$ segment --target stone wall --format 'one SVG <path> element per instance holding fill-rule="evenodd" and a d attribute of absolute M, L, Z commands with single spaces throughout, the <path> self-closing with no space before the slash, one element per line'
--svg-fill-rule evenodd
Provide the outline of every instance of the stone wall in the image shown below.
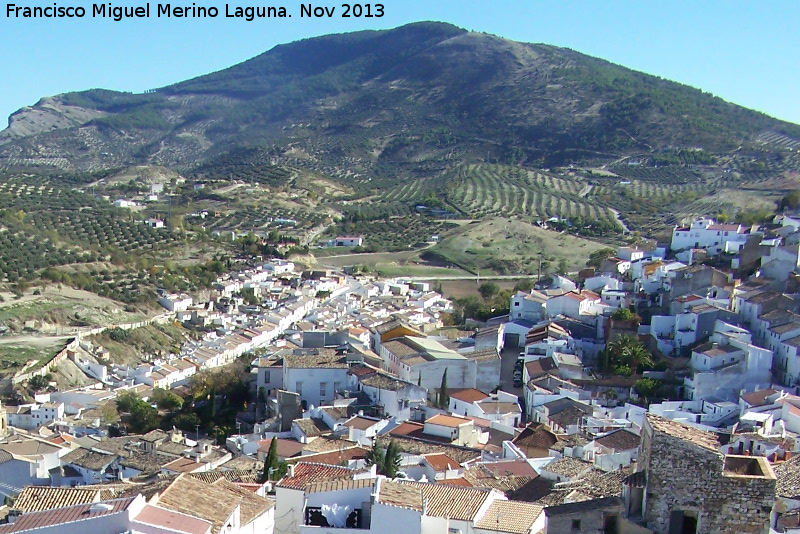
<path fill-rule="evenodd" d="M 767 466 L 768 476 L 738 475 L 723 473 L 724 459 L 722 454 L 691 442 L 653 429 L 650 423 L 645 423 L 640 454 L 641 464 L 647 470 L 647 485 L 645 497 L 645 524 L 656 533 L 668 534 L 671 514 L 676 511 L 685 511 L 686 515 L 697 518 L 697 533 L 714 534 L 762 534 L 768 532 L 770 512 L 775 494 L 775 478 Z"/>

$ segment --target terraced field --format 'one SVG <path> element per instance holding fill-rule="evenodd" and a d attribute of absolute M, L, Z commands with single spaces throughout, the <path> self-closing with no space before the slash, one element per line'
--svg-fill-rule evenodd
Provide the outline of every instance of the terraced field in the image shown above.
<path fill-rule="evenodd" d="M 554 176 L 546 173 L 530 171 L 517 167 L 486 164 L 476 164 L 459 167 L 436 178 L 411 182 L 389 190 L 379 195 L 378 200 L 385 203 L 403 203 L 424 202 L 429 198 L 440 199 L 447 205 L 463 215 L 476 218 L 518 216 L 539 220 L 555 217 L 573 220 L 598 222 L 603 221 L 612 227 L 616 227 L 615 217 L 609 207 L 581 196 L 587 183 L 582 180 Z"/>

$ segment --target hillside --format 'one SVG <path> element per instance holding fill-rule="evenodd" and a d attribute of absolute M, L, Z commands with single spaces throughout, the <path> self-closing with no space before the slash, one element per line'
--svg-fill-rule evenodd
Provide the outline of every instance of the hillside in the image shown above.
<path fill-rule="evenodd" d="M 699 164 L 720 156 L 752 161 L 781 169 L 799 167 L 796 152 L 787 155 L 785 148 L 800 139 L 800 126 L 779 121 L 688 87 L 628 69 L 566 49 L 539 44 L 519 43 L 438 23 L 417 23 L 386 31 L 369 31 L 321 37 L 279 46 L 239 65 L 142 95 L 93 90 L 50 97 L 13 115 L 0 137 L 0 169 L 36 166 L 64 171 L 92 171 L 149 163 L 191 172 L 200 160 L 202 176 L 222 173 L 232 164 L 249 165 L 277 159 L 319 171 L 361 190 L 380 189 L 406 179 L 435 176 L 462 163 L 488 161 L 542 168 L 574 163 L 595 165 L 612 162 L 624 156 L 671 155 L 678 149 L 703 149 Z"/>

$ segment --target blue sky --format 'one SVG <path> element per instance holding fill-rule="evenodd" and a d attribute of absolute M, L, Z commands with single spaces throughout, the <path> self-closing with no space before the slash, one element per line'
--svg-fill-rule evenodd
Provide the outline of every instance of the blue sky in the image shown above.
<path fill-rule="evenodd" d="M 298 0 L 272 0 L 258 5 L 285 5 L 293 18 L 246 21 L 224 18 L 224 3 L 195 0 L 198 5 L 219 6 L 222 14 L 216 19 L 151 19 L 114 21 L 98 19 L 8 19 L 3 4 L 0 18 L 0 127 L 5 126 L 5 117 L 22 106 L 34 104 L 41 96 L 97 87 L 138 92 L 218 70 L 254 56 L 278 44 L 327 33 L 393 27 L 413 21 L 436 20 L 521 41 L 555 44 L 703 89 L 725 99 L 800 124 L 800 3 L 793 1 L 754 2 L 736 1 L 644 1 L 428 0 L 383 0 L 385 16 L 379 19 L 340 19 L 341 2 L 319 1 L 312 5 L 337 6 L 337 17 L 330 19 L 300 19 Z M 57 5 L 82 5 L 91 12 L 91 0 L 65 0 Z M 16 0 L 18 5 L 52 5 L 52 1 Z M 144 5 L 144 0 L 126 0 L 113 5 Z M 231 6 L 256 4 L 231 2 Z"/>

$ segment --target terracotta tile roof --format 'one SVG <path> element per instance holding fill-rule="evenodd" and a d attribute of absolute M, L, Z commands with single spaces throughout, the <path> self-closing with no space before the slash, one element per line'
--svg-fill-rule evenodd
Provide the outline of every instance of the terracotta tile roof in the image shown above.
<path fill-rule="evenodd" d="M 518 435 L 511 442 L 520 447 L 530 447 L 544 449 L 548 449 L 558 441 L 558 437 L 542 423 L 531 423 Z"/>
<path fill-rule="evenodd" d="M 79 448 L 67 454 L 60 459 L 64 464 L 72 464 L 86 469 L 95 471 L 104 469 L 114 462 L 116 455 L 102 453 L 83 448 Z"/>
<path fill-rule="evenodd" d="M 293 440 L 278 438 L 259 440 L 259 452 L 268 453 L 270 447 L 273 440 L 277 440 L 276 450 L 279 458 L 289 458 L 299 456 L 302 452 L 306 444 Z"/>
<path fill-rule="evenodd" d="M 134 519 L 135 521 L 168 529 L 189 534 L 204 534 L 209 531 L 212 526 L 210 522 L 185 514 L 170 510 L 160 507 L 147 504 Z"/>
<path fill-rule="evenodd" d="M 362 416 L 354 416 L 344 423 L 344 426 L 360 430 L 366 430 L 377 424 L 381 420 L 366 417 Z"/>
<path fill-rule="evenodd" d="M 606 497 L 608 498 L 595 499 L 563 504 L 555 506 L 545 507 L 545 513 L 547 517 L 552 517 L 562 515 L 581 513 L 590 510 L 602 509 L 622 507 L 624 504 L 620 497 Z"/>
<path fill-rule="evenodd" d="M 377 437 L 377 444 L 385 449 L 392 440 L 397 442 L 403 452 L 410 454 L 419 454 L 419 455 L 436 452 L 443 452 L 462 463 L 472 460 L 481 456 L 481 451 L 465 447 L 454 446 L 446 443 L 437 443 L 416 439 L 412 437 L 397 436 L 390 434 Z"/>
<path fill-rule="evenodd" d="M 558 459 L 543 467 L 542 469 L 555 474 L 570 478 L 575 477 L 584 472 L 592 468 L 592 464 L 588 462 L 567 456 Z"/>
<path fill-rule="evenodd" d="M 324 453 L 338 451 L 353 445 L 353 442 L 328 436 L 322 436 L 324 437 L 315 438 L 305 445 L 303 450 L 304 454 L 309 454 Z"/>
<path fill-rule="evenodd" d="M 557 369 L 555 362 L 552 357 L 545 357 L 547 358 L 542 358 L 525 363 L 529 378 L 533 379 L 546 374 L 550 371 Z"/>
<path fill-rule="evenodd" d="M 718 449 L 720 445 L 719 438 L 713 433 L 697 429 L 693 427 L 652 414 L 648 413 L 645 418 L 655 431 L 664 433 L 671 436 L 697 445 L 703 448 L 719 453 Z"/>
<path fill-rule="evenodd" d="M 432 417 L 426 420 L 426 423 L 454 428 L 457 428 L 462 425 L 467 423 L 471 423 L 471 421 L 467 419 L 460 417 L 448 415 L 441 414 L 437 414 Z"/>
<path fill-rule="evenodd" d="M 386 479 L 380 482 L 377 502 L 388 505 L 401 507 L 421 511 L 423 510 L 423 494 L 420 489 Z"/>
<path fill-rule="evenodd" d="M 274 501 L 268 498 L 259 496 L 249 489 L 245 488 L 221 478 L 212 484 L 213 487 L 224 489 L 229 494 L 238 496 L 240 508 L 240 521 L 241 525 L 247 525 L 274 507 Z"/>
<path fill-rule="evenodd" d="M 435 481 L 435 483 L 449 485 L 465 487 L 474 487 L 466 478 L 462 477 L 454 478 L 440 479 Z"/>
<path fill-rule="evenodd" d="M 314 482 L 305 486 L 305 494 L 358 489 L 372 487 L 376 484 L 376 479 L 360 479 L 341 478 L 337 479 Z"/>
<path fill-rule="evenodd" d="M 469 389 L 454 390 L 448 393 L 450 397 L 464 402 L 471 403 L 489 398 L 489 395 L 479 390 L 472 388 L 467 388 Z"/>
<path fill-rule="evenodd" d="M 431 453 L 423 456 L 424 460 L 436 471 L 442 472 L 447 470 L 458 469 L 460 466 L 458 462 L 443 453 Z"/>
<path fill-rule="evenodd" d="M 473 521 L 481 507 L 489 496 L 489 490 L 439 484 L 404 481 L 399 481 L 399 483 L 421 491 L 427 504 L 426 511 L 427 515 L 435 517 L 448 517 L 452 519 L 466 521 Z"/>
<path fill-rule="evenodd" d="M 319 464 L 326 464 L 336 466 L 340 466 L 345 462 L 362 459 L 366 459 L 370 451 L 366 448 L 358 446 L 352 446 L 344 449 L 334 451 L 303 455 L 287 460 L 288 463 L 296 463 L 302 461 L 307 462 L 311 462 Z"/>
<path fill-rule="evenodd" d="M 318 437 L 323 435 L 333 433 L 321 419 L 307 418 L 294 419 L 292 423 L 300 429 L 306 437 Z"/>
<path fill-rule="evenodd" d="M 272 502 L 267 499 L 258 496 L 223 479 L 218 480 L 212 484 L 208 484 L 196 478 L 186 475 L 182 475 L 177 477 L 161 495 L 157 504 L 161 507 L 209 521 L 212 525 L 212 532 L 219 532 L 223 527 L 237 506 L 241 506 L 241 523 L 245 525 L 259 515 L 264 513 L 272 507 Z M 256 496 L 260 501 L 252 500 Z"/>
<path fill-rule="evenodd" d="M 29 513 L 19 517 L 14 523 L 6 525 L 0 525 L 0 534 L 9 534 L 17 532 L 44 528 L 50 526 L 70 524 L 75 524 L 70 529 L 75 532 L 83 532 L 80 522 L 92 518 L 120 513 L 128 508 L 133 501 L 135 497 L 105 501 L 109 509 L 89 511 L 95 503 L 89 503 L 66 507 L 45 511 Z"/>
<path fill-rule="evenodd" d="M 107 489 L 87 488 L 67 488 L 40 486 L 26 486 L 17 496 L 12 508 L 22 513 L 27 513 L 48 510 L 82 504 L 97 502 L 103 500 L 113 499 L 116 495 L 115 491 Z"/>
<path fill-rule="evenodd" d="M 517 534 L 528 534 L 531 528 L 542 512 L 544 507 L 540 505 L 526 502 L 507 500 L 494 500 L 482 518 L 475 523 L 475 528 Z"/>
<path fill-rule="evenodd" d="M 524 461 L 503 461 L 497 462 L 474 464 L 464 471 L 464 477 L 472 486 L 482 488 L 495 489 L 505 493 L 519 490 L 532 481 L 539 478 L 536 472 Z"/>
<path fill-rule="evenodd" d="M 795 500 L 800 499 L 800 456 L 794 456 L 788 460 L 774 466 L 774 471 L 777 479 L 776 486 L 776 496 L 782 497 Z"/>
<path fill-rule="evenodd" d="M 208 484 L 212 484 L 218 480 L 223 478 L 233 483 L 240 484 L 249 484 L 258 483 L 261 476 L 261 472 L 254 472 L 250 470 L 215 470 L 211 471 L 193 473 L 189 474 L 190 477 L 204 482 Z"/>
<path fill-rule="evenodd" d="M 170 462 L 162 466 L 163 469 L 178 473 L 191 473 L 198 470 L 206 468 L 205 464 L 196 461 L 195 459 L 186 457 L 181 457 Z"/>
<path fill-rule="evenodd" d="M 641 441 L 640 436 L 625 429 L 618 429 L 620 430 L 613 431 L 599 438 L 595 438 L 595 442 L 603 446 L 618 452 L 638 448 Z"/>
<path fill-rule="evenodd" d="M 295 464 L 293 476 L 286 476 L 278 482 L 276 486 L 291 489 L 304 489 L 308 484 L 318 482 L 326 479 L 347 478 L 351 477 L 354 471 L 344 467 L 325 464 L 320 464 L 301 461 Z"/>

